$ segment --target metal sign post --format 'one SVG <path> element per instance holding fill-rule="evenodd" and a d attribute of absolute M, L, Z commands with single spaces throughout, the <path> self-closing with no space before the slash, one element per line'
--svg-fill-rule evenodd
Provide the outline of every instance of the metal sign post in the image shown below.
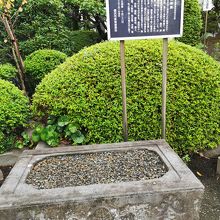
<path fill-rule="evenodd" d="M 208 12 L 214 8 L 214 6 L 212 0 L 203 0 L 203 10 L 205 13 L 205 24 L 204 39 L 204 45 L 206 45 L 206 36 L 207 32 L 208 18 Z"/>
<path fill-rule="evenodd" d="M 121 77 L 122 91 L 122 95 L 123 113 L 123 133 L 124 141 L 127 142 L 128 140 L 128 131 L 127 114 L 126 96 L 126 74 L 125 57 L 125 45 L 123 40 L 121 40 L 120 43 L 120 47 L 121 65 Z"/>
<path fill-rule="evenodd" d="M 168 38 L 164 38 L 163 41 L 163 61 L 162 74 L 163 78 L 162 83 L 162 139 L 166 139 L 166 107 L 167 91 L 166 92 L 167 84 L 167 68 L 168 50 Z"/>
<path fill-rule="evenodd" d="M 204 45 L 206 45 L 206 37 L 207 31 L 208 17 L 208 11 L 206 11 L 205 14 L 205 25 L 204 38 Z"/>

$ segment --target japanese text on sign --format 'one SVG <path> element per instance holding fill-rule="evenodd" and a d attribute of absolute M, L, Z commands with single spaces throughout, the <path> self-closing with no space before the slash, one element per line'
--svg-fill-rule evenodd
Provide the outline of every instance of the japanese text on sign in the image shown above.
<path fill-rule="evenodd" d="M 181 36 L 182 31 L 183 9 L 183 0 L 107 0 L 108 27 L 108 33 L 109 39 L 115 39 L 138 38 L 144 38 L 151 37 L 151 38 L 164 36 L 165 37 L 170 36 L 174 36 L 176 37 Z"/>

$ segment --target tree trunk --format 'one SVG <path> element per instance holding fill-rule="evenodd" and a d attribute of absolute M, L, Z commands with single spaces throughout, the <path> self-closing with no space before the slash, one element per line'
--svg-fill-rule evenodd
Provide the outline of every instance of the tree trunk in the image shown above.
<path fill-rule="evenodd" d="M 14 60 L 15 61 L 18 72 L 18 78 L 21 79 L 22 77 L 22 71 L 21 71 L 19 63 L 16 56 L 15 50 L 12 46 L 12 52 Z M 22 81 L 20 81 L 21 88 L 26 88 L 24 82 Z"/>
<path fill-rule="evenodd" d="M 25 83 L 25 72 L 24 63 L 20 53 L 18 43 L 16 38 L 14 32 L 13 28 L 12 23 L 11 23 L 9 18 L 5 16 L 2 16 L 2 21 L 4 25 L 6 31 L 12 43 L 12 47 L 13 57 L 17 66 L 19 75 L 19 79 L 21 84 L 21 87 L 25 94 L 26 96 L 27 94 Z"/>

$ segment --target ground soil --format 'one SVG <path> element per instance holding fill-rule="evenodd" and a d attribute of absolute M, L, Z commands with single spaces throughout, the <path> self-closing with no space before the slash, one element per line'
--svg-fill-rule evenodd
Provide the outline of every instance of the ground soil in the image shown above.
<path fill-rule="evenodd" d="M 0 168 L 2 171 L 4 178 L 5 179 L 8 175 L 10 172 L 12 168 L 12 166 L 8 166 L 4 167 L 0 167 Z M 0 188 L 2 184 L 3 184 L 4 180 L 2 181 L 0 181 Z"/>
<path fill-rule="evenodd" d="M 220 220 L 220 176 L 216 175 L 217 159 L 209 159 L 202 157 L 198 155 L 194 155 L 189 165 L 189 167 L 205 186 L 205 191 L 204 198 L 202 204 L 201 210 L 200 217 L 201 220 Z"/>

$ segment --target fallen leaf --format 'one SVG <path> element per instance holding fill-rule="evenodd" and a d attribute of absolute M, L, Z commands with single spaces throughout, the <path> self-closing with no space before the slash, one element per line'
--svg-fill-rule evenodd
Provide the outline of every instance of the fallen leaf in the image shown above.
<path fill-rule="evenodd" d="M 199 172 L 197 170 L 196 174 L 197 172 L 197 175 L 201 177 L 202 176 L 204 176 Z"/>

